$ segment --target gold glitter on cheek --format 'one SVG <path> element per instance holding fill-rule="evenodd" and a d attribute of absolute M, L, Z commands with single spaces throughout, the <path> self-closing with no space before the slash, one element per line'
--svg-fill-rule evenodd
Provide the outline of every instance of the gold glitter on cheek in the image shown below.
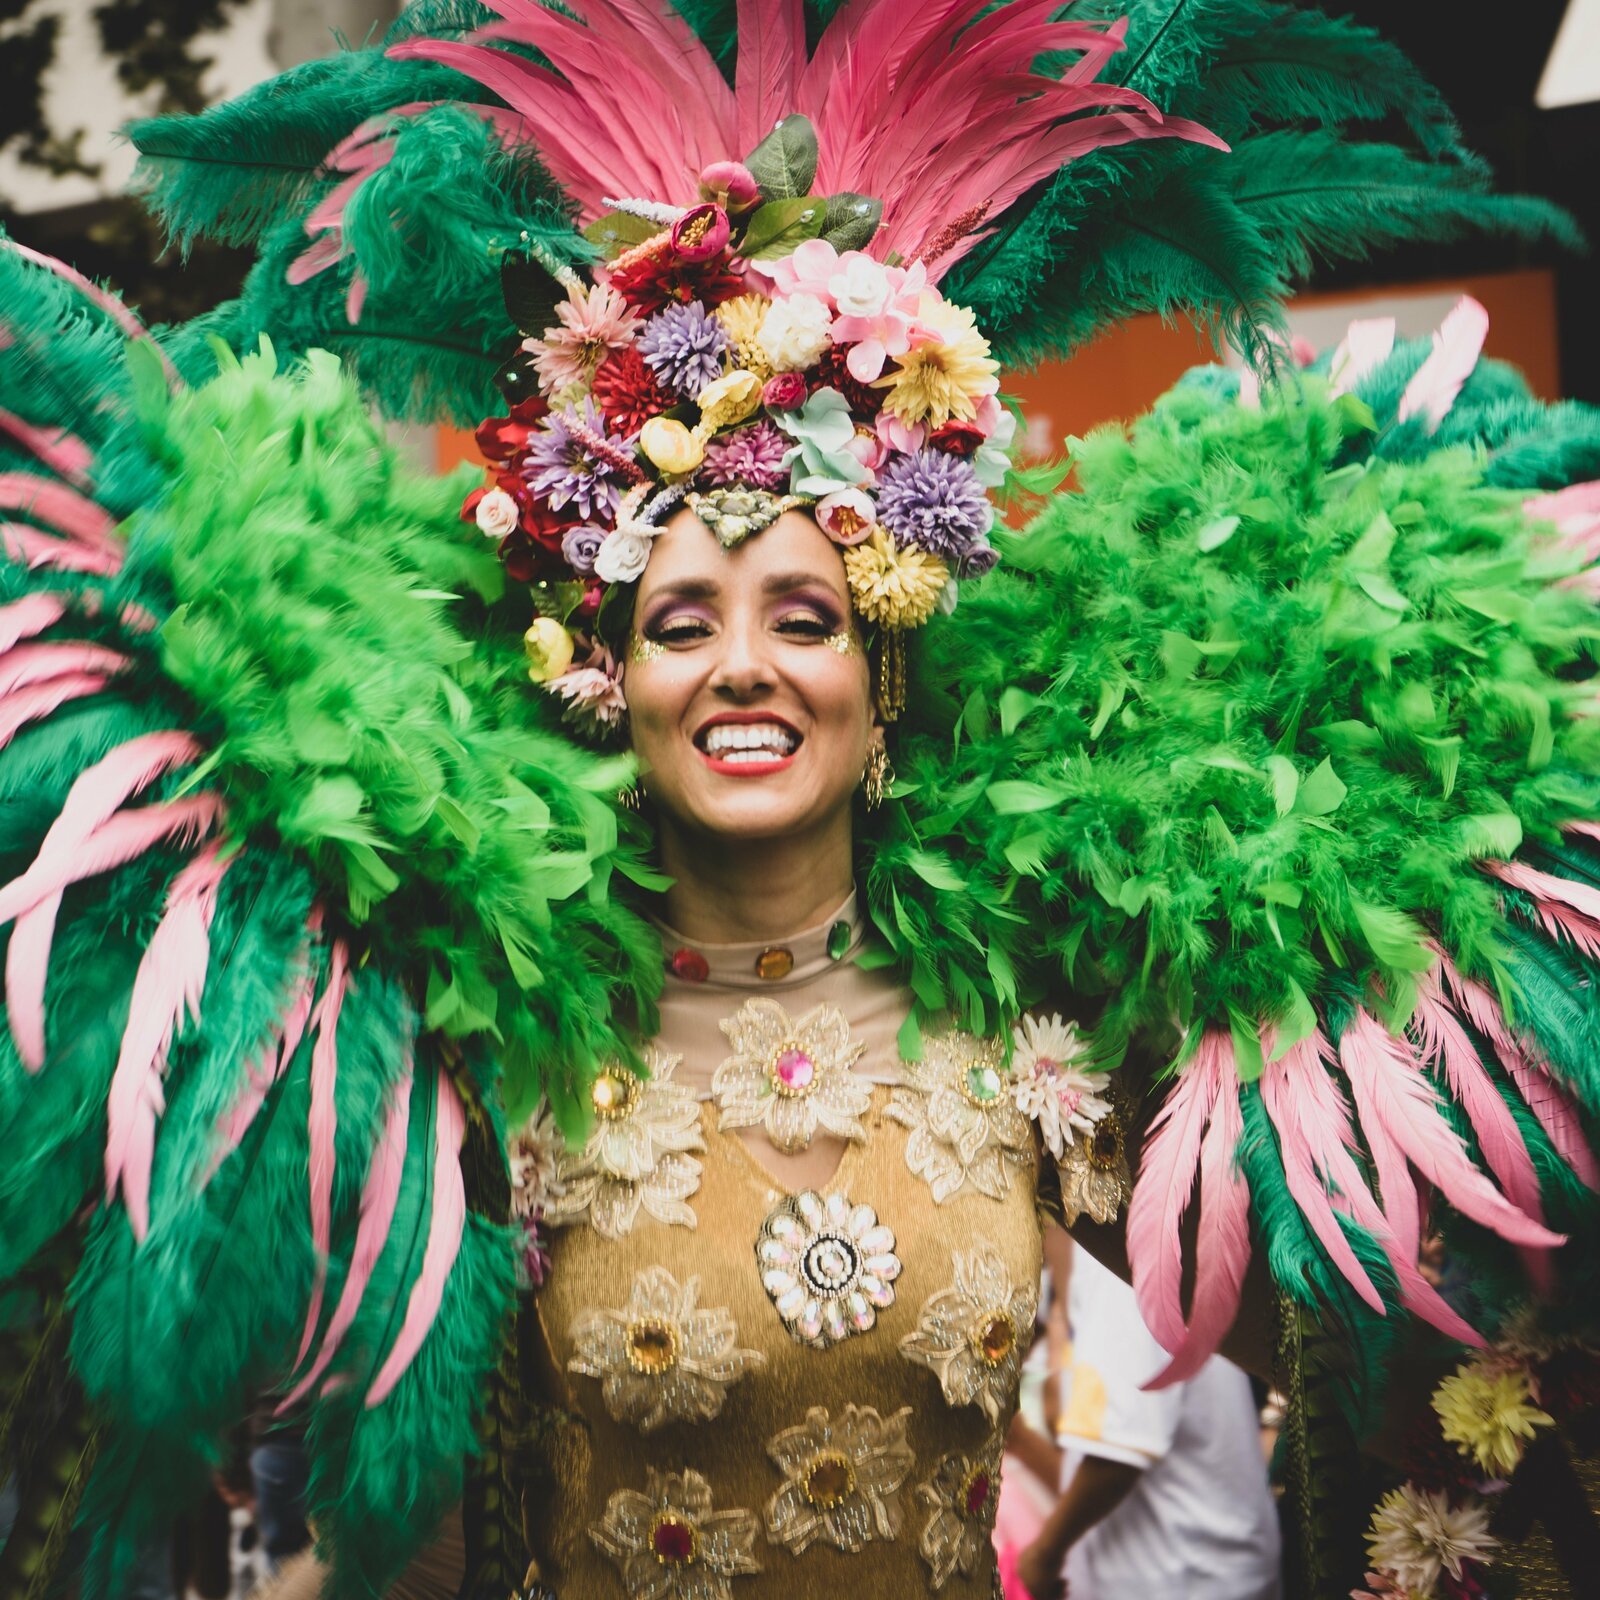
<path fill-rule="evenodd" d="M 854 631 L 848 629 L 829 636 L 825 642 L 828 648 L 843 657 L 852 657 L 860 653 L 860 648 Z"/>
<path fill-rule="evenodd" d="M 657 659 L 666 653 L 666 645 L 660 641 L 635 636 L 630 650 L 629 659 L 632 663 L 641 664 Z"/>

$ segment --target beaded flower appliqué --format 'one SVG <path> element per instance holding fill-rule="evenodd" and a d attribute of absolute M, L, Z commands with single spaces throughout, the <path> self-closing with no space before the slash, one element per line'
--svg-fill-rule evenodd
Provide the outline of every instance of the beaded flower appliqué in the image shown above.
<path fill-rule="evenodd" d="M 905 1438 L 909 1406 L 884 1419 L 873 1408 L 848 1405 L 835 1420 L 825 1408 L 810 1408 L 805 1422 L 780 1433 L 769 1442 L 767 1451 L 787 1480 L 766 1506 L 768 1537 L 799 1555 L 818 1540 L 854 1554 L 874 1539 L 893 1540 L 903 1520 L 898 1492 L 913 1466 L 913 1453 Z"/>
<path fill-rule="evenodd" d="M 781 1005 L 768 997 L 748 1000 L 733 1017 L 720 1023 L 733 1051 L 712 1076 L 712 1090 L 720 1110 L 720 1128 L 727 1129 L 763 1124 L 775 1148 L 790 1153 L 808 1148 L 818 1128 L 844 1139 L 861 1142 L 867 1135 L 859 1119 L 871 1102 L 871 1086 L 850 1071 L 865 1048 L 852 1040 L 846 1019 L 834 1005 L 817 1006 L 795 1023 Z"/>
<path fill-rule="evenodd" d="M 594 1130 L 580 1152 L 562 1152 L 556 1165 L 560 1192 L 548 1197 L 544 1220 L 559 1227 L 587 1218 L 597 1233 L 614 1241 L 632 1231 L 641 1209 L 662 1223 L 694 1228 L 697 1219 L 687 1199 L 700 1188 L 701 1163 L 687 1152 L 705 1149 L 694 1092 L 670 1081 L 681 1057 L 653 1050 L 647 1054 L 648 1077 L 639 1078 L 620 1066 L 605 1069 L 590 1087 L 596 1119 Z"/>
<path fill-rule="evenodd" d="M 737 1347 L 737 1328 L 728 1310 L 698 1307 L 699 1279 L 692 1277 L 681 1287 L 666 1267 L 655 1264 L 638 1273 L 623 1309 L 586 1309 L 573 1321 L 571 1335 L 576 1351 L 567 1364 L 570 1370 L 603 1380 L 602 1396 L 610 1416 L 648 1433 L 668 1422 L 703 1422 L 718 1416 L 730 1386 L 765 1359 L 759 1351 Z"/>
<path fill-rule="evenodd" d="M 894 1283 L 901 1271 L 892 1230 L 879 1222 L 873 1207 L 852 1204 L 846 1196 L 808 1191 L 781 1202 L 765 1219 L 755 1248 L 763 1285 L 794 1339 L 820 1349 L 873 1328 L 879 1312 L 895 1300 Z"/>
<path fill-rule="evenodd" d="M 1000 1256 L 985 1246 L 970 1254 L 953 1257 L 954 1284 L 933 1294 L 922 1307 L 917 1328 L 901 1340 L 900 1350 L 909 1361 L 929 1367 L 938 1377 L 945 1400 L 953 1406 L 979 1405 L 991 1423 L 997 1422 L 1016 1389 L 1021 1358 L 1029 1343 L 1037 1305 L 1036 1289 L 1013 1284 Z"/>
<path fill-rule="evenodd" d="M 662 1474 L 650 1468 L 645 1491 L 620 1490 L 610 1496 L 602 1520 L 589 1529 L 592 1542 L 618 1565 L 630 1600 L 731 1600 L 731 1578 L 761 1570 L 753 1548 L 760 1526 L 753 1512 L 744 1509 L 714 1510 L 711 1489 L 705 1478 L 693 1470 Z"/>
<path fill-rule="evenodd" d="M 906 1144 L 906 1159 L 912 1171 L 929 1182 L 935 1202 L 943 1202 L 970 1182 L 980 1193 L 1002 1200 L 1008 1192 L 1012 1168 L 1030 1167 L 1033 1157 L 1029 1123 L 1015 1105 L 998 1041 L 981 1041 L 968 1033 L 954 1032 L 926 1040 L 922 1061 L 901 1063 L 906 1085 L 894 1089 L 886 1115 L 912 1130 Z"/>
<path fill-rule="evenodd" d="M 1000 1490 L 1001 1450 L 999 1440 L 973 1457 L 950 1455 L 942 1459 L 932 1479 L 916 1486 L 916 1498 L 931 1509 L 918 1546 L 931 1567 L 931 1586 L 936 1593 L 957 1573 L 970 1579 L 995 1561 L 992 1540 Z"/>

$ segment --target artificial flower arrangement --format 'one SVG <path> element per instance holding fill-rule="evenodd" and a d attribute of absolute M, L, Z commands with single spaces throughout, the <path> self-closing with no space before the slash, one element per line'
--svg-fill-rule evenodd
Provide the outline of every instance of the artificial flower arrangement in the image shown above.
<path fill-rule="evenodd" d="M 927 269 L 982 220 L 969 215 L 934 239 L 919 261 L 879 260 L 868 252 L 883 207 L 863 195 L 812 196 L 817 140 L 806 118 L 791 115 L 743 162 L 716 162 L 700 174 L 701 203 L 687 209 L 625 198 L 584 231 L 600 255 L 587 282 L 567 265 L 550 268 L 567 291 L 552 326 L 526 336 L 507 376 L 527 393 L 476 433 L 494 481 L 469 495 L 462 512 L 496 543 L 509 575 L 532 586 L 539 615 L 525 637 L 531 678 L 563 701 L 568 718 L 596 734 L 618 728 L 625 710 L 615 631 L 599 623 L 608 595 L 640 578 L 666 515 L 686 502 L 730 549 L 792 507 L 810 507 L 824 533 L 842 548 L 854 609 L 878 646 L 880 698 L 889 717 L 903 702 L 903 635 L 955 603 L 957 580 L 993 566 L 991 491 L 1006 478 L 1016 419 L 998 400 L 998 367 L 970 311 L 943 298 Z"/>
<path fill-rule="evenodd" d="M 1434 1389 L 1429 1413 L 1404 1455 L 1409 1478 L 1382 1498 L 1372 1515 L 1368 1536 L 1369 1573 L 1351 1600 L 1479 1600 L 1500 1590 L 1487 1579 L 1502 1544 L 1495 1531 L 1500 1502 L 1538 1433 L 1600 1404 L 1600 1352 L 1540 1334 L 1533 1316 L 1514 1318 L 1495 1345 L 1462 1364 Z"/>

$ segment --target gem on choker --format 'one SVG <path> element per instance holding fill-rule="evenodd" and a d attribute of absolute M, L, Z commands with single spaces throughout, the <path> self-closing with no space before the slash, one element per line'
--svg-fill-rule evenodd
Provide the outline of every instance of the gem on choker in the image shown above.
<path fill-rule="evenodd" d="M 842 959 L 849 949 L 852 938 L 852 931 L 849 923 L 841 920 L 833 924 L 828 934 L 826 950 L 829 958 L 836 962 Z"/>
<path fill-rule="evenodd" d="M 683 981 L 693 983 L 704 983 L 709 976 L 709 964 L 705 956 L 697 951 L 685 947 L 675 950 L 667 962 L 668 971 Z"/>
<path fill-rule="evenodd" d="M 787 977 L 793 968 L 794 962 L 793 954 L 788 948 L 780 947 L 767 947 L 756 958 L 754 968 L 756 975 L 766 981 L 776 981 Z"/>
<path fill-rule="evenodd" d="M 797 1046 L 790 1044 L 777 1054 L 771 1071 L 778 1094 L 797 1095 L 805 1093 L 814 1085 L 817 1073 L 816 1065 L 811 1056 Z"/>

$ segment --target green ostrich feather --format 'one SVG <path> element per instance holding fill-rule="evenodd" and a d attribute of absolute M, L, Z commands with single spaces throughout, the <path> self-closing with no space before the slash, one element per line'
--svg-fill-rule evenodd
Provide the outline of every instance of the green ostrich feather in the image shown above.
<path fill-rule="evenodd" d="M 1436 936 L 1469 968 L 1510 991 L 1510 953 L 1498 888 L 1474 864 L 1556 836 L 1561 821 L 1595 814 L 1600 726 L 1571 714 L 1592 697 L 1587 661 L 1599 625 L 1591 602 L 1553 584 L 1574 562 L 1543 547 L 1514 495 L 1485 487 L 1482 457 L 1463 447 L 1414 461 L 1342 460 L 1365 410 L 1310 379 L 1253 411 L 1180 387 L 1130 432 L 1107 428 L 1076 445 L 1080 492 L 1062 495 L 1005 547 L 1006 563 L 928 635 L 916 671 L 926 719 L 897 758 L 908 794 L 886 831 L 870 881 L 877 915 L 898 955 L 924 972 L 923 1003 L 995 995 L 995 967 L 1017 971 L 1025 1000 L 1080 986 L 1105 990 L 1100 1043 L 1110 1058 L 1144 1022 L 1272 1023 L 1282 1044 L 1307 1033 L 1333 982 L 1378 983 L 1399 1018 Z M 945 707 L 962 708 L 952 755 Z"/>

